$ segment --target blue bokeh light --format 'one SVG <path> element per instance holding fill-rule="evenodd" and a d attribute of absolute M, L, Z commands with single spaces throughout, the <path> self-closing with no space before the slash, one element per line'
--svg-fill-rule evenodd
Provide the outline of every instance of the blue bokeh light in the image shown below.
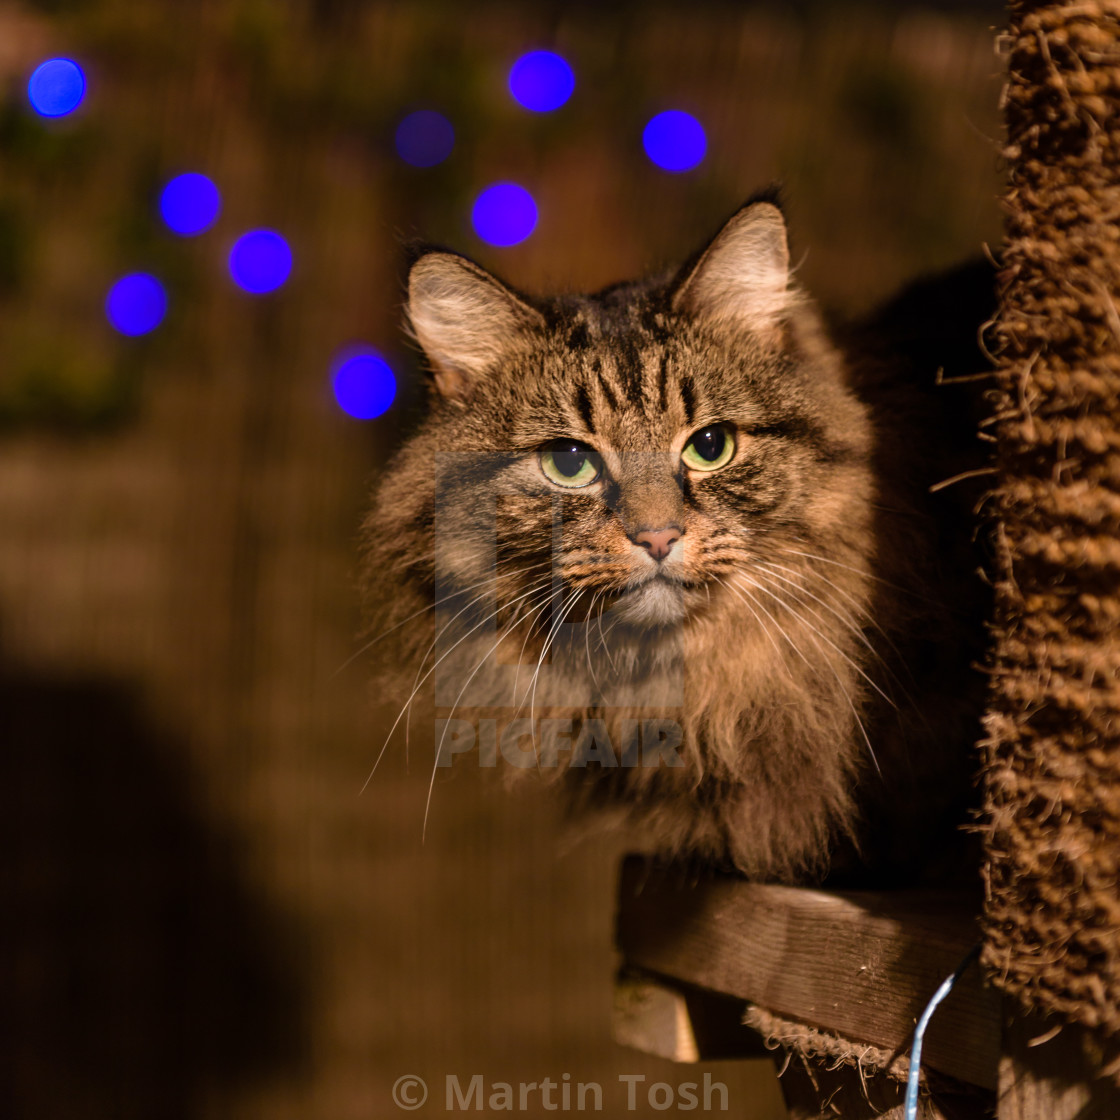
<path fill-rule="evenodd" d="M 166 314 L 168 303 L 167 294 L 161 282 L 151 274 L 140 272 L 123 275 L 110 289 L 106 301 L 106 314 L 112 326 L 120 333 L 134 337 L 149 333 L 159 326 Z"/>
<path fill-rule="evenodd" d="M 341 352 L 331 366 L 332 389 L 339 407 L 351 417 L 360 420 L 371 420 L 387 412 L 395 397 L 396 385 L 394 373 L 387 361 L 370 347 L 354 347 Z"/>
<path fill-rule="evenodd" d="M 568 101 L 574 91 L 575 81 L 572 69 L 564 58 L 552 51 L 538 50 L 529 52 L 517 59 L 510 71 L 509 80 L 509 89 L 515 100 L 524 107 L 536 112 L 550 112 L 560 107 Z"/>
<path fill-rule="evenodd" d="M 477 198 L 472 209 L 472 223 L 478 236 L 489 244 L 501 247 L 516 245 L 529 237 L 536 227 L 538 216 L 537 207 L 530 193 L 518 184 L 507 182 L 500 182 L 487 187 Z"/>
<path fill-rule="evenodd" d="M 28 83 L 28 96 L 34 110 L 42 116 L 51 118 L 65 116 L 78 108 L 85 96 L 86 84 L 84 73 L 78 63 L 66 58 L 54 58 L 41 63 L 33 72 Z"/>
<path fill-rule="evenodd" d="M 395 144 L 397 152 L 401 159 L 413 166 L 423 168 L 435 166 L 448 158 L 454 148 L 455 136 L 453 127 L 448 119 L 438 112 L 431 110 L 417 110 L 404 117 L 396 129 Z"/>
<path fill-rule="evenodd" d="M 274 231 L 263 229 L 248 232 L 238 239 L 231 250 L 229 258 L 229 269 L 234 282 L 243 290 L 252 294 L 265 294 L 275 291 L 287 281 L 292 270 L 293 262 L 292 252 L 284 238 Z"/>
<path fill-rule="evenodd" d="M 698 166 L 706 154 L 707 144 L 705 132 L 699 121 L 688 113 L 677 110 L 668 110 L 653 117 L 647 124 L 643 132 L 643 144 L 648 157 L 658 166 L 667 171 L 676 172 L 688 171 Z"/>
<path fill-rule="evenodd" d="M 185 173 L 172 178 L 166 185 L 161 193 L 159 203 L 160 213 L 164 221 L 173 232 L 185 236 L 200 234 L 212 227 L 217 220 L 221 205 L 220 194 L 215 184 L 207 176 L 197 173 Z"/>

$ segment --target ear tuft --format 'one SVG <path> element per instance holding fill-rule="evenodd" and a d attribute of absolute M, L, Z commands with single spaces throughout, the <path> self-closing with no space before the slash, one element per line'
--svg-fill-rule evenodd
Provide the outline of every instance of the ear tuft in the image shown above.
<path fill-rule="evenodd" d="M 790 288 L 789 254 L 785 221 L 780 209 L 771 201 L 750 203 L 735 214 L 679 282 L 672 298 L 673 310 L 699 317 L 734 322 L 755 330 L 765 330 L 778 324 L 797 301 L 797 293 Z"/>
<path fill-rule="evenodd" d="M 413 332 L 431 364 L 437 389 L 442 395 L 462 401 L 468 397 L 475 382 L 501 364 L 531 332 L 544 326 L 543 317 L 477 264 L 451 253 L 436 251 L 420 255 L 409 271 L 407 315 Z"/>

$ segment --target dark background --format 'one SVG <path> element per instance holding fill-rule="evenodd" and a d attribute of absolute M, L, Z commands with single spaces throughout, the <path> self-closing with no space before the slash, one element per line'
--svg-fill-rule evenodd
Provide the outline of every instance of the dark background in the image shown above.
<path fill-rule="evenodd" d="M 441 1114 L 444 1073 L 515 1082 L 562 1076 L 605 1084 L 607 1112 L 623 1108 L 619 1072 L 679 1083 L 701 1074 L 617 1049 L 609 1039 L 613 889 L 620 839 L 564 833 L 546 796 L 491 788 L 465 766 L 437 785 L 426 843 L 420 841 L 428 772 L 393 747 L 364 795 L 359 792 L 399 702 L 378 694 L 374 662 L 355 651 L 354 538 L 369 486 L 421 397 L 415 363 L 399 331 L 401 241 L 416 234 L 460 248 L 526 289 L 593 287 L 683 258 L 747 195 L 777 178 L 784 183 L 800 278 L 831 311 L 865 310 L 911 275 L 968 257 L 999 238 L 997 6 L 703 4 L 575 5 L 125 0 L 0 4 L 0 906 L 0 1111 L 11 1117 L 306 1117 L 341 1120 L 395 1115 L 388 1091 L 400 1074 L 423 1074 L 436 1088 L 423 1116 Z M 397 406 L 373 423 L 352 422 L 332 402 L 327 371 L 336 350 L 362 339 L 390 356 L 402 384 Z M 296 255 L 292 281 L 272 297 L 246 297 L 228 283 L 224 256 L 237 233 L 258 225 L 282 230 Z M 472 197 L 495 179 L 516 179 L 535 193 L 541 216 L 535 235 L 511 250 L 486 248 L 469 229 Z M 141 267 L 160 273 L 173 295 L 166 323 L 144 340 L 115 335 L 101 309 L 114 277 Z M 561 50 L 577 72 L 574 99 L 543 117 L 517 107 L 504 84 L 513 59 L 535 45 Z M 197 239 L 172 238 L 154 214 L 161 183 L 180 170 L 205 171 L 223 190 L 218 227 Z M 696 171 L 672 176 L 645 159 L 639 137 L 646 118 L 665 107 L 688 108 L 707 126 L 709 155 Z M 80 59 L 90 80 L 86 103 L 72 118 L 46 123 L 27 108 L 26 79 L 37 62 L 60 53 Z M 417 105 L 441 109 L 458 131 L 452 158 L 425 172 L 401 164 L 391 143 L 398 120 Z M 775 1116 L 773 1080 L 764 1068 L 717 1066 L 736 1112 Z"/>

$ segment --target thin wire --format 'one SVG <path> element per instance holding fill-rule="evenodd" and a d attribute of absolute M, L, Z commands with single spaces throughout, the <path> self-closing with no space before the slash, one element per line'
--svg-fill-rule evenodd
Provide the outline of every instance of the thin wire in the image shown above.
<path fill-rule="evenodd" d="M 917 1111 L 921 1055 L 925 1032 L 936 1008 L 946 998 L 961 976 L 979 955 L 982 943 L 977 943 L 953 973 L 943 981 L 927 1005 L 915 1028 L 909 1064 L 904 1116 L 906 1120 L 917 1120 Z"/>

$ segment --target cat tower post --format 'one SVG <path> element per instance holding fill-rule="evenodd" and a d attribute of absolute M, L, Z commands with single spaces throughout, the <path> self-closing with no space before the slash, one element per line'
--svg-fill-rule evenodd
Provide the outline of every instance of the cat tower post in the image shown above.
<path fill-rule="evenodd" d="M 1001 312 L 990 333 L 998 364 L 991 420 L 999 475 L 991 498 L 997 529 L 994 671 L 983 747 L 986 800 L 985 964 L 994 984 L 1006 995 L 1010 1043 L 1001 1072 L 1001 1093 L 1022 1099 L 1024 1117 L 1038 1094 L 1054 1096 L 1048 1118 L 1095 1116 L 1090 1101 L 1120 1079 L 1120 742 L 1120 313 L 1120 1 L 1090 0 L 1071 4 L 1012 3 L 1009 78 L 1006 90 L 1007 228 L 1000 278 Z M 1101 1116 L 1120 1116 L 1114 1095 Z"/>
<path fill-rule="evenodd" d="M 1120 1115 L 1120 308 L 1120 0 L 1086 0 L 1065 4 L 1018 1 L 1010 4 L 1006 95 L 1007 237 L 1001 256 L 999 317 L 986 334 L 997 361 L 988 429 L 995 440 L 996 479 L 988 504 L 996 539 L 992 685 L 982 748 L 985 844 L 982 965 L 969 970 L 935 1016 L 926 1044 L 924 1117 L 989 1115 L 994 1088 L 998 1120 L 1113 1120 Z M 787 1068 L 782 1081 L 791 1118 L 901 1116 L 897 1057 L 907 1050 L 914 1022 L 941 977 L 952 971 L 978 933 L 968 902 L 930 894 L 834 895 L 715 879 L 690 887 L 630 862 L 623 870 L 618 937 L 623 963 L 615 1025 L 619 1040 L 680 1060 L 757 1053 L 760 1045 L 777 1046 Z"/>

